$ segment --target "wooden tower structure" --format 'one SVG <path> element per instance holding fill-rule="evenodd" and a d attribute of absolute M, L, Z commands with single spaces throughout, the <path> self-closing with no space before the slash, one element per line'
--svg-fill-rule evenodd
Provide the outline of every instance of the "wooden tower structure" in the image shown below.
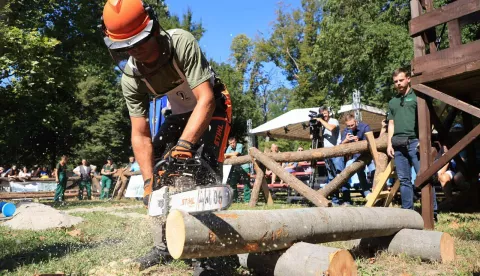
<path fill-rule="evenodd" d="M 431 185 L 427 185 L 431 180 L 431 176 L 447 163 L 454 158 L 460 166 L 464 166 L 470 185 L 468 203 L 472 205 L 478 204 L 479 197 L 478 170 L 476 160 L 474 142 L 480 133 L 480 125 L 474 127 L 473 116 L 480 118 L 480 108 L 475 106 L 474 102 L 480 100 L 480 40 L 470 42 L 462 44 L 461 29 L 466 25 L 480 21 L 480 0 L 464 0 L 450 1 L 447 5 L 434 9 L 432 0 L 411 0 L 411 18 L 409 31 L 414 41 L 414 58 L 412 62 L 412 86 L 418 97 L 418 109 L 421 168 L 414 185 L 422 188 L 422 215 L 426 229 L 433 229 L 433 205 Z M 431 140 L 432 124 L 438 132 L 440 141 L 449 147 L 449 151 L 434 162 L 431 152 Z M 458 141 L 454 141 L 448 133 L 456 116 L 461 110 L 465 135 Z M 443 122 L 433 108 L 433 98 L 453 107 Z M 439 50 L 436 29 L 437 25 L 448 31 L 448 48 Z M 466 148 L 468 164 L 464 164 L 457 154 Z"/>

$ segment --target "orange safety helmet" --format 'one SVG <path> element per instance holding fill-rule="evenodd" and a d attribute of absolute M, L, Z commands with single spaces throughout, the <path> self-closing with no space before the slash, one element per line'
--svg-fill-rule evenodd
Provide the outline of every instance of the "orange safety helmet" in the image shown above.
<path fill-rule="evenodd" d="M 104 7 L 102 19 L 102 26 L 105 37 L 104 36 L 104 41 L 109 50 L 118 51 L 125 51 L 147 40 L 154 35 L 158 33 L 159 25 L 158 20 L 155 13 L 151 7 L 140 0 L 108 0 Z"/>
<path fill-rule="evenodd" d="M 124 74 L 130 77 L 137 78 L 143 78 L 154 73 L 169 62 L 173 57 L 173 46 L 172 39 L 168 33 L 162 28 L 152 7 L 140 0 L 108 0 L 104 7 L 101 26 L 104 36 L 104 41 L 108 49 L 110 54 L 117 65 L 116 67 Z M 133 62 L 137 66 L 132 74 L 129 70 L 125 70 L 131 58 L 128 53 L 128 50 L 140 45 L 153 37 L 164 48 L 160 57 L 155 66 L 151 67 L 147 70 L 143 68 L 141 63 Z"/>

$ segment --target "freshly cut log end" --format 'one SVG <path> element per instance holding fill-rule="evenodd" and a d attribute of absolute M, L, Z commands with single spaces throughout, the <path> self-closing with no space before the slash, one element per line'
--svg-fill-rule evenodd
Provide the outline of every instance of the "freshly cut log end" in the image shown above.
<path fill-rule="evenodd" d="M 186 237 L 185 232 L 185 228 L 184 213 L 178 210 L 172 210 L 167 218 L 166 236 L 167 244 L 169 252 L 174 259 L 178 259 L 182 255 Z"/>
<path fill-rule="evenodd" d="M 440 240 L 440 251 L 441 259 L 442 263 L 448 263 L 455 260 L 455 251 L 454 240 L 451 236 L 451 235 L 447 233 L 443 233 Z"/>
<path fill-rule="evenodd" d="M 335 252 L 330 254 L 330 263 L 326 272 L 325 275 L 336 276 L 336 275 L 343 276 L 351 275 L 352 276 L 357 275 L 357 267 L 355 262 L 350 252 L 343 249 L 339 249 Z M 319 274 L 314 274 L 317 275 Z"/>
<path fill-rule="evenodd" d="M 274 275 L 277 276 L 286 276 L 292 275 L 299 276 L 324 275 L 335 276 L 339 275 L 344 276 L 350 276 L 357 275 L 357 267 L 352 256 L 347 250 L 300 242 L 295 244 L 282 255 L 276 263 Z"/>

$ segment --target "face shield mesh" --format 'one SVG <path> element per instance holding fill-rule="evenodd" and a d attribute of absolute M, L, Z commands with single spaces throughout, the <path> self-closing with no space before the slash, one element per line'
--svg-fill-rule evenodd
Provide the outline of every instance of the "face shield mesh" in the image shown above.
<path fill-rule="evenodd" d="M 149 24 L 145 30 L 131 39 L 120 41 L 115 41 L 111 40 L 107 37 L 103 38 L 106 44 L 109 52 L 116 65 L 115 69 L 132 78 L 146 78 L 156 73 L 161 68 L 170 62 L 173 56 L 173 43 L 170 35 L 160 27 L 162 31 L 159 35 L 154 35 L 155 31 L 154 26 Z M 154 61 L 148 64 L 143 63 L 135 58 L 134 56 L 139 56 L 145 59 L 151 54 L 159 55 Z M 151 49 L 153 44 L 154 45 L 150 52 L 142 52 L 148 42 Z"/>

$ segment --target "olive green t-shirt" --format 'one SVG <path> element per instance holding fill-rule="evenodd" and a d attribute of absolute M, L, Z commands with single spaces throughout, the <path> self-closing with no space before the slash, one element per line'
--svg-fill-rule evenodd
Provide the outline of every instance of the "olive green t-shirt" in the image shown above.
<path fill-rule="evenodd" d="M 179 68 L 184 74 L 190 88 L 193 89 L 202 83 L 208 80 L 212 77 L 212 71 L 196 40 L 191 33 L 180 29 L 168 30 L 172 38 L 176 61 Z M 142 80 L 129 77 L 124 74 L 121 81 L 123 94 L 129 111 L 129 115 L 133 117 L 146 117 L 149 104 L 149 95 L 152 93 Z M 156 94 L 164 94 L 176 87 L 182 80 L 173 65 L 173 61 L 164 66 L 156 72 L 153 76 L 149 76 L 147 80 L 154 90 Z M 128 66 L 125 67 L 126 73 L 131 73 L 132 69 Z"/>
<path fill-rule="evenodd" d="M 394 120 L 394 132 L 393 136 L 406 137 L 413 139 L 418 138 L 417 96 L 413 90 L 414 89 L 410 89 L 405 96 L 397 95 L 389 101 L 389 114 L 387 120 Z"/>

